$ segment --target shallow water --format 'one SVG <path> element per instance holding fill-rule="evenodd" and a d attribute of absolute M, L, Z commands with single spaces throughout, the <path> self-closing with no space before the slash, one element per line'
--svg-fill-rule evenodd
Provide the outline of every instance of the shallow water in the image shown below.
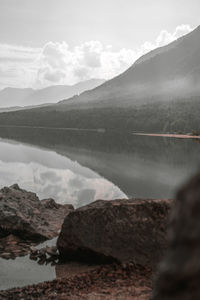
<path fill-rule="evenodd" d="M 52 280 L 56 278 L 55 268 L 50 265 L 41 265 L 37 264 L 37 262 L 30 260 L 28 256 L 24 256 L 26 257 L 19 257 L 14 260 L 9 260 L 1 259 L 0 257 L 0 290 L 15 287 L 19 287 L 31 284 L 33 284 L 49 280 Z"/>

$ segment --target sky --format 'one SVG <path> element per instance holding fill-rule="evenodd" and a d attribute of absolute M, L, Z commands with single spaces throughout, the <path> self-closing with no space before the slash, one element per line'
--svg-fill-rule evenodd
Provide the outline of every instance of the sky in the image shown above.
<path fill-rule="evenodd" d="M 190 31 L 199 25 L 199 12 L 200 4 L 199 0 L 100 0 L 0 0 L 0 89 L 10 86 L 24 88 L 28 87 L 41 88 L 51 85 L 64 84 L 72 84 L 92 78 L 99 78 L 110 79 L 127 69 L 140 56 L 157 47 L 165 45 Z"/>

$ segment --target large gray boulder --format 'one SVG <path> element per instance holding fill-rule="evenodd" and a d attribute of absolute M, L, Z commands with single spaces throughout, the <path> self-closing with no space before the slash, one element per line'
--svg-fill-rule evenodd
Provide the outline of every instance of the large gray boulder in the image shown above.
<path fill-rule="evenodd" d="M 178 192 L 176 202 L 170 218 L 169 230 L 168 234 L 169 248 L 159 268 L 157 282 L 156 280 L 154 295 L 154 300 L 195 300 L 200 299 L 200 174 L 195 177 Z"/>
<path fill-rule="evenodd" d="M 122 200 L 105 201 L 99 200 L 76 210 L 70 213 L 65 219 L 57 243 L 60 254 L 62 258 L 70 260 L 79 260 L 110 261 L 127 262 L 132 261 L 138 264 L 155 266 L 162 256 L 166 246 L 166 232 L 168 216 L 173 200 L 155 200 L 126 199 Z"/>
<path fill-rule="evenodd" d="M 73 208 L 71 205 L 62 205 L 58 204 L 52 199 L 48 199 L 40 201 L 36 194 L 31 192 L 28 192 L 19 188 L 16 184 L 10 187 L 5 187 L 0 190 L 0 238 L 5 237 L 12 234 L 21 238 L 25 240 L 40 241 L 53 238 L 58 235 L 65 217 Z"/>

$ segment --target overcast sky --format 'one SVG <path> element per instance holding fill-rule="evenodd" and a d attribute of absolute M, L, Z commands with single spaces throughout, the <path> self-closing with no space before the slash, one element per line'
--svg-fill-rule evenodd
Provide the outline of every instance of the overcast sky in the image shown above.
<path fill-rule="evenodd" d="M 95 77 L 108 79 L 122 72 L 127 68 L 141 55 L 154 48 L 168 43 L 182 35 L 187 33 L 199 25 L 199 12 L 200 4 L 199 0 L 98 0 L 0 0 L 0 90 L 6 86 L 19 87 L 29 87 L 40 88 L 54 84 L 70 84 Z"/>

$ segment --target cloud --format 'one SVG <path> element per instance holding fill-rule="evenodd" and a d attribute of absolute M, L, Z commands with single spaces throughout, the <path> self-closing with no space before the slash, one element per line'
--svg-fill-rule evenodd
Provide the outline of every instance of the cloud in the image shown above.
<path fill-rule="evenodd" d="M 37 61 L 40 54 L 41 50 L 40 48 L 35 48 L 25 47 L 13 45 L 4 44 L 0 44 L 0 89 L 8 86 L 13 87 L 31 87 L 35 80 L 35 76 L 38 68 Z"/>
<path fill-rule="evenodd" d="M 43 48 L 34 48 L 10 45 L 4 44 L 0 44 L 0 88 L 8 86 L 19 87 L 32 87 L 41 88 L 49 85 L 58 84 L 74 84 L 80 81 L 87 80 L 93 78 L 98 78 L 109 79 L 123 72 L 129 67 L 141 56 L 156 48 L 161 47 L 170 43 L 180 37 L 190 32 L 193 28 L 189 25 L 180 25 L 175 28 L 174 32 L 171 33 L 163 29 L 154 42 L 146 42 L 137 49 L 128 49 L 124 48 L 116 50 L 110 45 L 104 45 L 99 41 L 89 41 L 76 46 L 72 49 L 64 40 L 62 43 L 54 42 L 49 42 L 45 44 Z"/>
<path fill-rule="evenodd" d="M 194 29 L 189 26 L 191 25 L 180 25 L 179 27 L 178 25 L 173 33 L 169 33 L 169 32 L 165 30 L 161 31 L 161 32 L 158 37 L 156 41 L 155 47 L 161 47 L 170 43 L 174 41 L 182 36 L 183 36 L 187 34 L 193 30 Z"/>
<path fill-rule="evenodd" d="M 174 32 L 171 33 L 165 30 L 162 30 L 159 34 L 154 43 L 150 42 L 145 42 L 137 52 L 139 55 L 139 57 L 157 48 L 162 47 L 169 44 L 170 43 L 187 34 L 193 30 L 195 29 L 190 26 L 191 25 L 186 25 L 182 24 L 184 25 L 180 25 L 175 28 Z"/>
<path fill-rule="evenodd" d="M 135 56 L 135 52 L 127 49 L 122 49 L 115 52 L 111 46 L 105 46 L 98 41 L 90 41 L 70 49 L 66 42 L 56 43 L 51 42 L 46 44 L 42 50 L 39 62 L 40 67 L 37 74 L 37 85 L 48 85 L 49 83 L 70 84 L 77 83 L 75 82 L 86 80 L 93 78 L 101 78 L 109 79 L 122 72 L 134 62 Z"/>

